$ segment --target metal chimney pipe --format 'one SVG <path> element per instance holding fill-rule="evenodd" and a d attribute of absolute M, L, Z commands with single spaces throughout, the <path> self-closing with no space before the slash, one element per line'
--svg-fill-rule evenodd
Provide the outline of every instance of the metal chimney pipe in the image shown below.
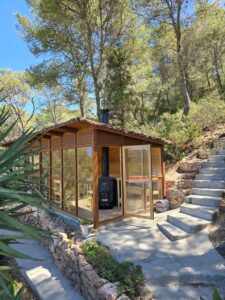
<path fill-rule="evenodd" d="M 109 123 L 109 109 L 104 109 L 100 110 L 102 111 L 102 123 L 107 124 Z"/>

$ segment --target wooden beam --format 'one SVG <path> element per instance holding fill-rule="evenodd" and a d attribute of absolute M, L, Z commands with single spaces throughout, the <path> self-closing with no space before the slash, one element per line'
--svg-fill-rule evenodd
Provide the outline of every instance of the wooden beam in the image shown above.
<path fill-rule="evenodd" d="M 65 126 L 58 128 L 64 132 L 74 133 L 78 130 L 77 129 L 66 126 Z"/>
<path fill-rule="evenodd" d="M 48 134 L 57 136 L 62 137 L 63 133 L 63 132 L 58 131 L 54 130 L 52 130 L 48 132 Z"/>
<path fill-rule="evenodd" d="M 165 155 L 164 146 L 162 146 L 161 149 L 161 156 L 162 172 L 162 195 L 164 199 L 166 196 L 166 184 L 165 177 L 166 173 L 165 160 Z"/>
<path fill-rule="evenodd" d="M 93 136 L 93 141 L 92 145 L 93 147 L 93 168 L 92 172 L 93 176 L 93 214 L 94 228 L 97 228 L 99 225 L 99 210 L 98 191 L 98 173 L 99 168 L 98 159 L 98 153 L 96 145 L 96 132 L 94 129 Z"/>

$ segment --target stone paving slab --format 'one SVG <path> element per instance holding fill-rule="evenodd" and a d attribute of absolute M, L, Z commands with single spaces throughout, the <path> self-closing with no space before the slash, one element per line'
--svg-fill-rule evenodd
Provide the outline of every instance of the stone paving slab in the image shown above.
<path fill-rule="evenodd" d="M 47 248 L 42 245 L 38 242 L 33 240 L 29 241 L 25 240 L 20 244 L 14 244 L 13 248 L 23 253 L 31 256 L 35 258 L 41 259 L 41 261 L 25 259 L 16 259 L 17 264 L 23 268 L 21 271 L 24 276 L 28 282 L 31 288 L 40 300 L 85 300 L 71 285 L 69 280 L 60 272 L 58 270 L 50 253 Z"/>
<path fill-rule="evenodd" d="M 130 260 L 137 264 L 141 265 L 147 282 L 150 286 L 154 296 L 158 300 L 182 299 L 183 300 L 198 300 L 200 295 L 204 296 L 206 300 L 211 300 L 214 287 L 218 287 L 222 295 L 225 296 L 225 260 L 214 248 L 208 237 L 208 230 L 204 229 L 191 237 L 173 242 L 169 241 L 157 228 L 157 221 L 165 219 L 165 214 L 153 221 L 135 218 L 131 221 L 121 223 L 117 226 L 102 230 L 97 235 L 97 239 L 107 246 L 111 248 L 113 255 L 117 260 L 122 261 Z"/>

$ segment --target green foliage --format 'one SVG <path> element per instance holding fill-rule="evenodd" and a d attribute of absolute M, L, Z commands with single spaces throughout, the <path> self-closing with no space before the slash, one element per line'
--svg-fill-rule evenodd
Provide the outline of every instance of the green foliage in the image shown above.
<path fill-rule="evenodd" d="M 119 282 L 119 289 L 121 293 L 124 293 L 133 299 L 136 297 L 140 296 L 141 289 L 144 283 L 144 278 L 141 266 L 137 265 L 137 266 L 130 262 L 118 263 L 98 242 L 92 241 L 84 244 L 83 246 L 83 250 L 87 260 L 90 263 L 100 276 L 112 282 Z"/>
<path fill-rule="evenodd" d="M 217 93 L 213 93 L 208 96 L 206 96 L 200 100 L 197 104 L 193 102 L 190 112 L 189 118 L 191 122 L 197 126 L 198 126 L 199 130 L 207 129 L 207 128 L 211 129 L 216 125 L 220 123 L 224 123 L 225 121 L 225 102 L 221 99 Z"/>
<path fill-rule="evenodd" d="M 213 292 L 213 299 L 211 300 L 222 300 L 222 299 L 217 289 L 215 288 Z M 204 298 L 200 296 L 200 300 L 204 300 Z"/>
<path fill-rule="evenodd" d="M 17 281 L 16 281 L 11 278 L 7 279 L 5 279 L 4 284 L 5 287 L 0 292 L 0 299 L 9 300 L 18 300 L 22 299 L 23 291 L 24 293 L 25 288 L 24 286 L 20 286 Z"/>
<path fill-rule="evenodd" d="M 172 145 L 167 146 L 168 161 L 178 161 L 187 154 L 187 148 L 190 148 L 190 145 L 194 146 L 198 136 L 199 136 L 200 132 L 197 124 L 192 122 L 189 117 L 182 116 L 182 112 L 178 112 L 178 113 L 170 115 L 171 114 L 166 113 L 161 116 L 160 120 L 154 127 L 154 134 L 163 138 L 167 139 L 172 142 Z"/>
<path fill-rule="evenodd" d="M 25 224 L 18 218 L 24 214 L 21 210 L 29 205 L 35 206 L 41 208 L 46 208 L 47 204 L 46 200 L 39 192 L 39 182 L 32 182 L 29 178 L 34 172 L 33 166 L 27 162 L 35 154 L 31 150 L 31 146 L 30 142 L 36 137 L 32 132 L 27 132 L 22 136 L 13 144 L 8 148 L 0 152 L 0 229 L 7 232 L 0 235 L 0 255 L 13 258 L 30 258 L 30 257 L 21 253 L 10 247 L 11 244 L 21 239 L 34 239 L 41 240 L 48 237 L 48 236 L 43 230 L 35 228 Z M 0 143 L 2 143 L 8 135 L 12 129 L 13 125 L 3 130 L 2 129 L 3 126 L 10 116 L 11 115 L 3 110 L 0 115 Z M 5 293 L 9 289 L 10 289 L 8 276 L 10 268 L 1 264 L 0 269 L 0 286 Z M 34 194 L 30 194 L 32 190 Z"/>

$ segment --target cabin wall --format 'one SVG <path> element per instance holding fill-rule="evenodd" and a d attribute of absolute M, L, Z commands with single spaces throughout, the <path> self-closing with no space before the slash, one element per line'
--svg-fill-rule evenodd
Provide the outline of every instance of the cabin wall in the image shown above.
<path fill-rule="evenodd" d="M 163 156 L 163 146 L 154 143 L 150 143 L 143 140 L 90 128 L 83 128 L 81 129 L 74 129 L 74 132 L 62 132 L 57 135 L 52 135 L 48 133 L 44 136 L 35 144 L 33 148 L 42 148 L 39 158 L 41 170 L 39 174 L 43 183 L 49 188 L 49 196 L 52 201 L 52 205 L 56 208 L 72 215 L 86 218 L 92 220 L 97 224 L 101 218 L 100 212 L 98 208 L 98 177 L 102 175 L 102 147 L 109 147 L 109 158 L 110 162 L 109 169 L 110 175 L 115 177 L 121 181 L 123 172 L 122 167 L 122 146 L 130 146 L 150 144 L 152 151 L 151 155 L 152 163 L 152 174 L 154 190 L 158 189 L 155 198 L 159 198 L 163 197 L 164 191 L 164 179 Z"/>

